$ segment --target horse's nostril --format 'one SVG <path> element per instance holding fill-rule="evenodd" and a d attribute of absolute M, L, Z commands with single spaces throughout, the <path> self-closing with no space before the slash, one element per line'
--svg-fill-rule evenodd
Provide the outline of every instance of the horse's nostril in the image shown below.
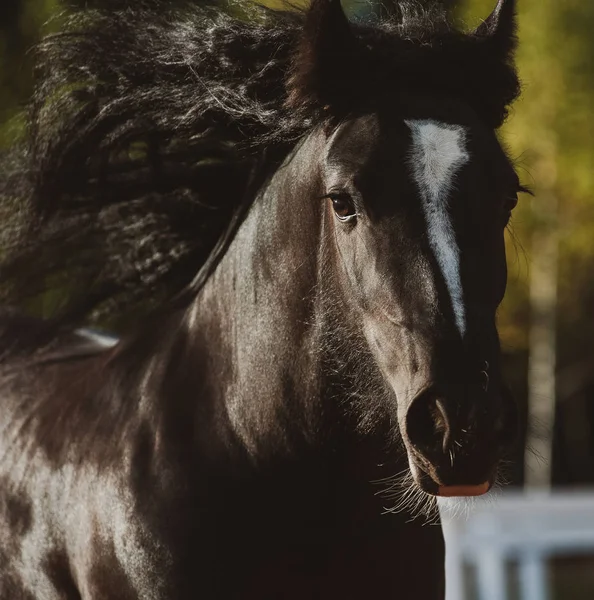
<path fill-rule="evenodd" d="M 442 434 L 442 448 L 443 452 L 446 452 L 450 444 L 450 440 L 452 431 L 451 423 L 448 419 L 444 403 L 442 400 L 438 399 L 435 402 L 435 410 L 433 411 L 433 415 L 436 431 Z"/>
<path fill-rule="evenodd" d="M 452 425 L 446 409 L 445 402 L 433 393 L 427 392 L 415 399 L 408 411 L 406 421 L 406 432 L 410 443 L 424 453 L 433 450 L 440 450 L 445 453 L 449 447 L 452 431 Z"/>

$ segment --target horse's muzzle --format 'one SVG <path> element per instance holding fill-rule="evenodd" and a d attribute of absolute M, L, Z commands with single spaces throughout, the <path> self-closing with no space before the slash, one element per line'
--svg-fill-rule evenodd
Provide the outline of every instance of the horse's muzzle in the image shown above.
<path fill-rule="evenodd" d="M 517 427 L 515 406 L 512 399 L 504 394 L 488 394 L 452 388 L 442 389 L 432 386 L 419 395 L 411 404 L 407 412 L 404 435 L 411 471 L 416 482 L 422 490 L 429 494 L 448 497 L 457 496 L 479 496 L 488 493 L 496 478 L 499 461 L 515 437 Z"/>

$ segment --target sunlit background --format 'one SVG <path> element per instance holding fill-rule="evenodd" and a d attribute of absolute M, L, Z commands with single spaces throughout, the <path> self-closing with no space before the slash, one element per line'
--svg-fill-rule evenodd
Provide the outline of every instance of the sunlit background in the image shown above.
<path fill-rule="evenodd" d="M 594 485 L 594 225 L 594 2 L 590 0 L 518 0 L 520 44 L 516 59 L 523 84 L 523 97 L 516 103 L 501 135 L 514 160 L 523 183 L 534 191 L 534 197 L 522 196 L 508 235 L 509 289 L 499 317 L 508 378 L 521 407 L 523 436 L 507 474 L 512 489 L 526 488 L 531 495 L 505 497 L 474 517 L 450 525 L 450 568 L 461 570 L 450 578 L 458 587 L 449 589 L 449 600 L 525 598 L 529 600 L 592 600 L 594 596 L 594 495 L 574 493 Z M 56 0 L 0 0 L 0 148 L 7 146 L 22 126 L 21 109 L 32 88 L 32 64 L 28 50 L 45 33 L 58 27 L 60 13 L 76 2 L 62 3 Z M 496 0 L 447 0 L 463 27 L 472 28 L 490 13 Z M 376 4 L 345 0 L 353 18 L 373 18 Z M 81 4 L 123 5 L 125 0 L 77 1 Z M 507 527 L 514 536 L 503 538 Z"/>

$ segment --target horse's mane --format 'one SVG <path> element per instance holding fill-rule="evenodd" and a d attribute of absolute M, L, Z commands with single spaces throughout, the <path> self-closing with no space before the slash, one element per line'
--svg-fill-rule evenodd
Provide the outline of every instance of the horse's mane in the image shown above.
<path fill-rule="evenodd" d="M 298 11 L 276 11 L 252 5 L 221 6 L 171 5 L 161 1 L 138 0 L 121 9 L 101 8 L 76 11 L 66 18 L 62 32 L 46 38 L 36 49 L 35 91 L 28 109 L 26 131 L 0 162 L 0 305 L 33 306 L 43 298 L 45 315 L 61 327 L 73 327 L 82 322 L 130 323 L 174 298 L 190 298 L 205 280 L 262 183 L 303 135 L 322 123 L 368 107 L 356 90 L 369 89 L 368 98 L 383 96 L 373 83 L 399 76 L 399 87 L 442 87 L 448 95 L 463 89 L 467 100 L 489 125 L 498 126 L 505 116 L 505 107 L 518 92 L 517 80 L 510 66 L 475 66 L 481 45 L 472 36 L 455 32 L 439 3 L 397 2 L 391 14 L 374 25 L 358 25 L 353 28 L 372 61 L 374 79 L 358 85 L 346 55 L 343 68 L 326 72 L 318 64 L 317 79 L 340 84 L 341 104 L 315 88 L 311 62 L 317 60 L 315 51 L 304 52 L 304 15 Z"/>

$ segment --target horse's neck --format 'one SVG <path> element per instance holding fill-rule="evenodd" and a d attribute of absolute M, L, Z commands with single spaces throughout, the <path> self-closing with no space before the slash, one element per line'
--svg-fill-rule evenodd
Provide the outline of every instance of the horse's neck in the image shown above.
<path fill-rule="evenodd" d="M 373 496 L 369 481 L 392 475 L 403 467 L 387 461 L 383 426 L 362 441 L 342 413 L 351 398 L 344 392 L 345 380 L 333 381 L 331 355 L 337 354 L 336 346 L 328 345 L 328 299 L 336 300 L 330 289 L 330 251 L 324 240 L 329 240 L 330 219 L 324 216 L 324 203 L 318 199 L 322 192 L 315 180 L 314 156 L 319 156 L 320 148 L 304 146 L 281 168 L 255 202 L 224 258 L 186 315 L 185 322 L 190 352 L 181 352 L 186 363 L 176 371 L 184 376 L 184 389 L 199 389 L 188 401 L 197 402 L 200 415 L 197 436 L 209 458 L 220 448 L 231 470 L 236 466 L 237 449 L 266 479 L 271 473 L 268 494 L 279 501 L 279 507 L 288 501 L 320 501 L 302 497 L 314 489 L 335 507 L 336 495 L 351 498 L 341 509 L 345 514 L 359 511 L 374 518 L 381 513 L 381 502 Z"/>
<path fill-rule="evenodd" d="M 293 452 L 295 445 L 308 444 L 320 427 L 320 353 L 318 304 L 317 300 L 322 213 L 321 203 L 315 200 L 315 183 L 311 183 L 313 150 L 302 146 L 277 173 L 256 200 L 230 248 L 188 315 L 188 327 L 199 333 L 214 367 L 211 388 L 216 389 L 217 402 L 224 405 L 233 433 L 253 456 L 263 457 L 268 453 Z"/>

